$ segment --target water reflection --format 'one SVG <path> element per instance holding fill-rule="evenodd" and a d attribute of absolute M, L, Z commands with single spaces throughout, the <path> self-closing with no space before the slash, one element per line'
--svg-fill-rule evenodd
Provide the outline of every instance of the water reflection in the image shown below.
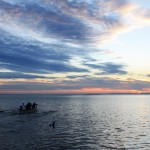
<path fill-rule="evenodd" d="M 150 136 L 150 119 L 149 115 L 150 111 L 150 102 L 149 100 L 150 96 L 137 96 L 129 95 L 123 96 L 109 95 L 93 96 L 95 95 L 82 96 L 84 95 L 76 96 L 64 96 L 34 95 L 29 95 L 28 98 L 34 101 L 39 104 L 40 110 L 38 113 L 25 115 L 11 114 L 11 111 L 0 114 L 0 144 L 2 149 L 26 149 L 30 150 L 35 149 L 39 150 L 60 149 L 82 149 L 80 150 L 88 149 L 92 150 L 107 149 L 149 149 L 150 144 L 149 140 Z M 11 97 L 6 96 L 1 99 L 0 104 L 9 110 L 16 109 L 19 103 L 26 102 L 27 96 L 23 97 L 23 95 L 15 97 L 15 95 Z M 55 128 L 51 127 L 55 120 Z"/>

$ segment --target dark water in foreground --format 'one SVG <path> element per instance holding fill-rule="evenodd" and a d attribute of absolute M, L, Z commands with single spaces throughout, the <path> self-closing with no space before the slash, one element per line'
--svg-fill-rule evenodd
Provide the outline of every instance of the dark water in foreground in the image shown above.
<path fill-rule="evenodd" d="M 150 149 L 150 95 L 73 95 L 68 96 L 44 95 L 0 95 L 0 108 L 8 110 L 0 114 L 0 150 L 70 150 L 96 150 L 123 149 L 139 149 L 146 150 Z M 16 113 L 16 108 L 24 102 L 29 102 L 27 101 L 39 103 L 39 110 L 36 114 L 28 114 L 20 115 Z M 56 120 L 56 124 L 55 128 L 50 127 L 49 124 Z"/>

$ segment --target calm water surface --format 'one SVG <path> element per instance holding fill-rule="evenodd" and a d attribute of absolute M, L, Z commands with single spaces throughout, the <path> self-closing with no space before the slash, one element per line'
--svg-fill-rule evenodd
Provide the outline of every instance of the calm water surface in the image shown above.
<path fill-rule="evenodd" d="M 0 150 L 102 150 L 117 149 L 121 150 L 130 149 L 135 149 L 150 150 L 150 95 L 67 95 L 69 96 L 61 95 L 58 96 L 54 95 L 0 95 L 0 109 L 4 109 L 7 110 L 0 114 Z M 17 108 L 23 103 L 34 102 L 38 103 L 39 112 L 33 114 L 18 115 Z M 54 121 L 56 122 L 55 128 L 53 128 L 48 125 Z"/>

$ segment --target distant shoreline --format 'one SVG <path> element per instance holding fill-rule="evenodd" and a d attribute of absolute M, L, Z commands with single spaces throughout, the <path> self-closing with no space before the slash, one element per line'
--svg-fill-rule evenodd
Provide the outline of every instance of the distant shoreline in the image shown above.
<path fill-rule="evenodd" d="M 0 95 L 150 95 L 150 93 L 60 93 L 56 94 L 48 93 L 0 93 Z"/>

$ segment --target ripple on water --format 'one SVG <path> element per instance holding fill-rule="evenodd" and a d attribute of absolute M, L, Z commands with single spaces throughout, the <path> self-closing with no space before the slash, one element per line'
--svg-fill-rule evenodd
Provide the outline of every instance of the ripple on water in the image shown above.
<path fill-rule="evenodd" d="M 57 99 L 59 97 L 47 97 L 46 99 L 42 98 L 38 101 L 39 106 L 44 106 L 39 112 L 35 114 L 25 115 L 21 115 L 15 114 L 11 112 L 5 112 L 0 115 L 0 145 L 2 150 L 9 149 L 25 149 L 30 150 L 34 149 L 39 150 L 50 150 L 48 149 L 56 150 L 60 149 L 61 150 L 73 150 L 71 149 L 78 150 L 76 149 L 83 150 L 105 150 L 114 149 L 118 150 L 133 149 L 149 149 L 150 145 L 149 139 L 150 139 L 149 131 L 150 127 L 149 128 L 150 121 L 149 116 L 144 113 L 150 113 L 150 102 L 142 99 L 142 105 L 147 107 L 147 112 L 139 111 L 139 105 L 141 104 L 141 100 L 134 96 L 125 98 L 121 96 L 114 96 L 102 95 L 100 96 L 70 96 Z M 51 128 L 49 125 L 54 119 L 56 122 L 55 128 Z M 50 111 L 54 108 L 59 108 L 55 111 Z M 11 103 L 11 108 L 16 106 Z M 132 103 L 132 105 L 128 104 Z"/>

